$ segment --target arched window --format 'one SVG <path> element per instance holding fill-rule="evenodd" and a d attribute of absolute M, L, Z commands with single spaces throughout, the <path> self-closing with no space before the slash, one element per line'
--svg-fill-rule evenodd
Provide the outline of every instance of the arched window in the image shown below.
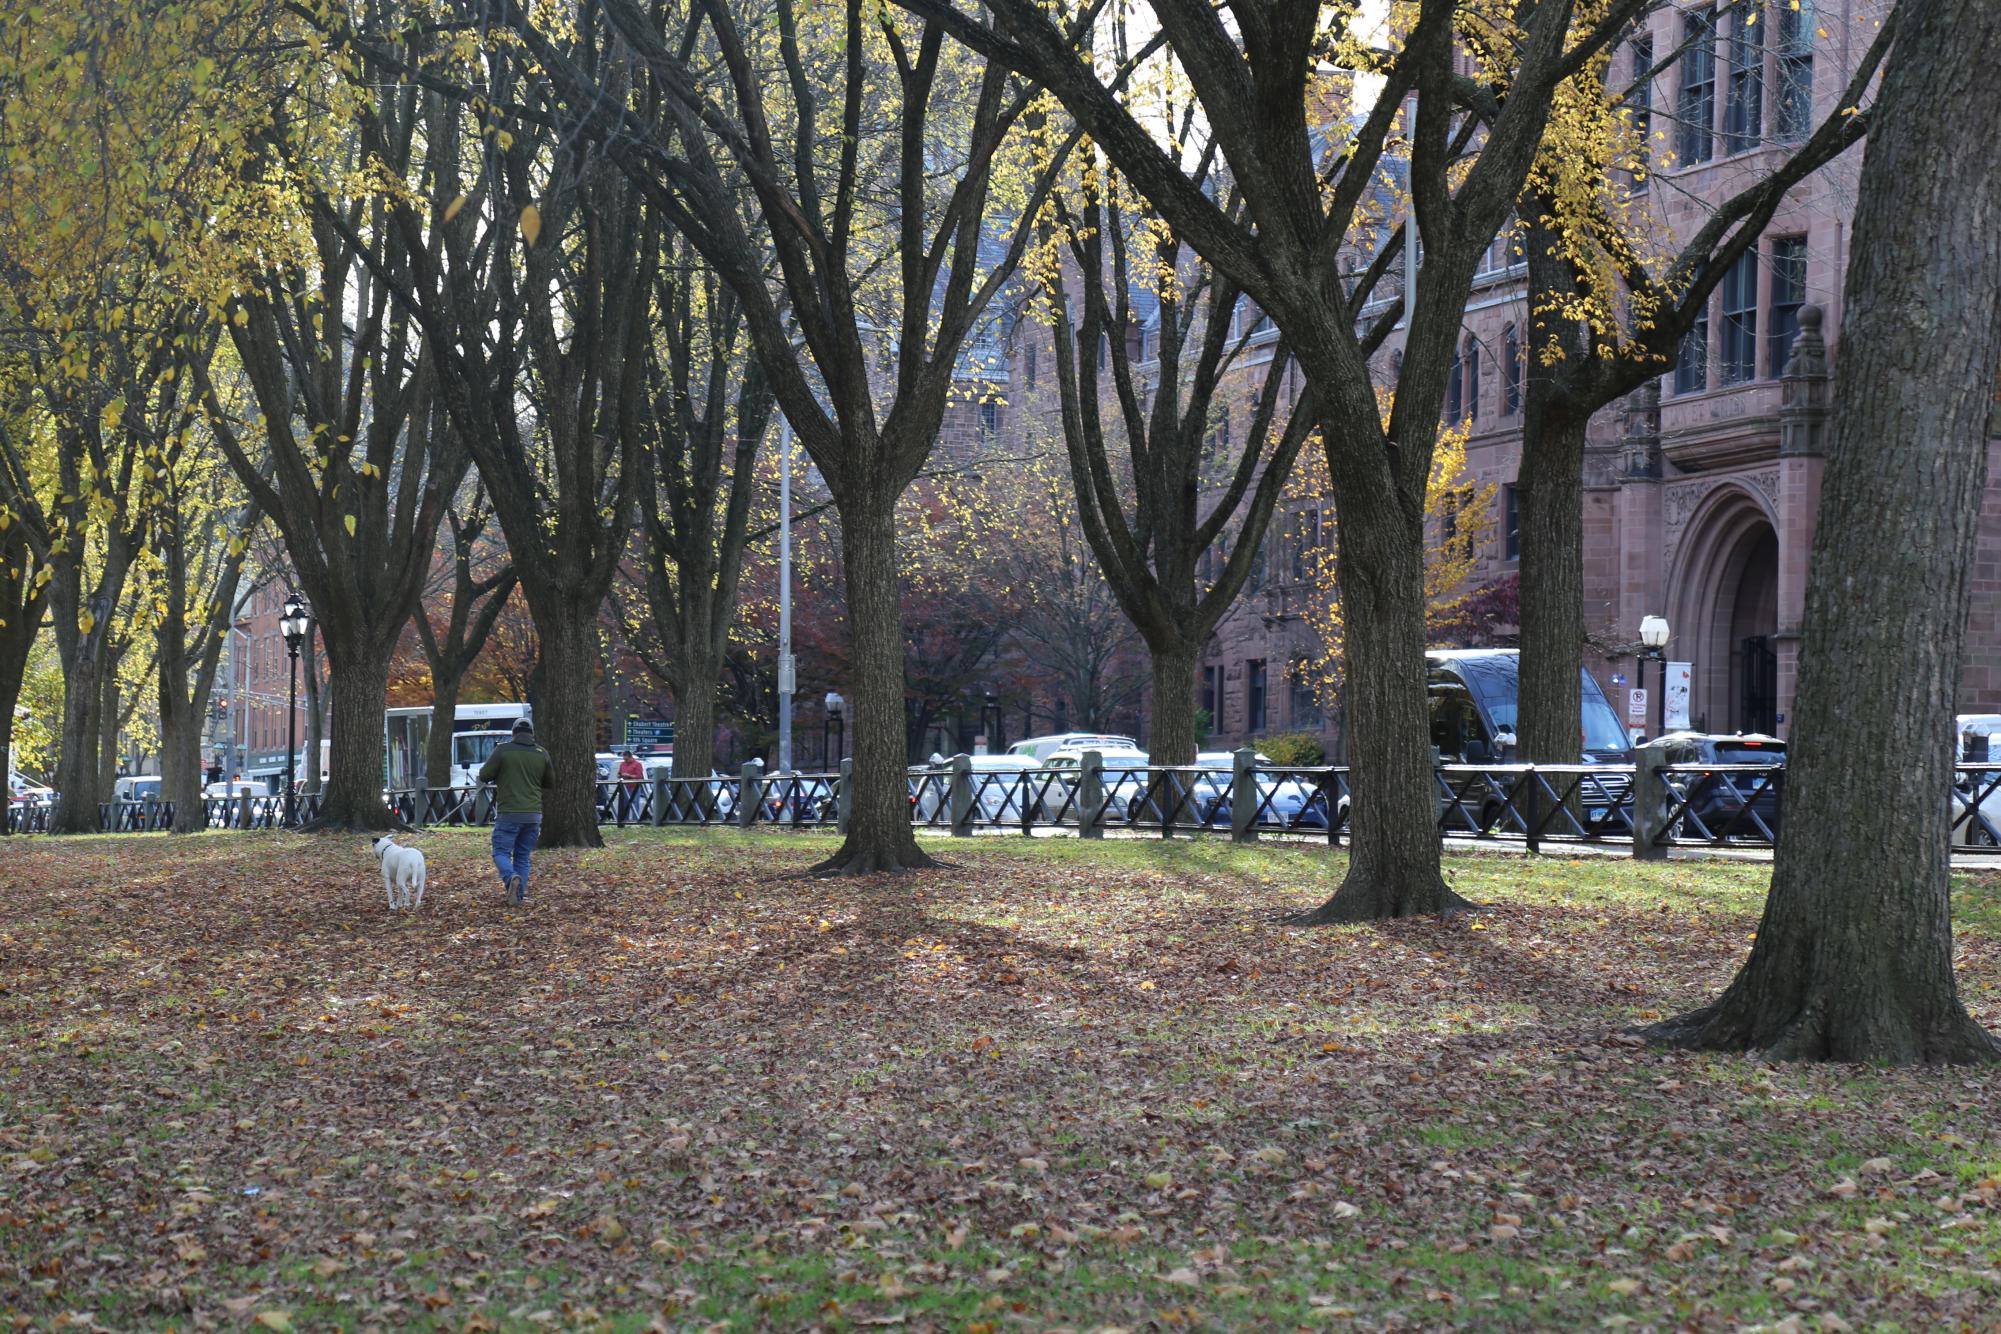
<path fill-rule="evenodd" d="M 1450 366 L 1448 378 L 1446 410 L 1445 417 L 1448 422 L 1456 422 L 1462 419 L 1463 411 L 1462 378 L 1462 362 L 1460 354 L 1455 350 Z"/>
<path fill-rule="evenodd" d="M 1520 411 L 1522 398 L 1522 366 L 1520 356 L 1519 336 L 1515 325 L 1511 323 L 1503 329 L 1503 405 L 1504 415 L 1513 415 Z"/>
<path fill-rule="evenodd" d="M 1465 341 L 1463 354 L 1464 374 L 1464 420 L 1471 422 L 1477 417 L 1480 389 L 1480 348 L 1477 340 L 1470 336 Z"/>

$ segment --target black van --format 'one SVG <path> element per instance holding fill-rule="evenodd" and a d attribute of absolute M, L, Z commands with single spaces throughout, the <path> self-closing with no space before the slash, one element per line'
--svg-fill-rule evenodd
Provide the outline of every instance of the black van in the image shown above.
<path fill-rule="evenodd" d="M 1433 744 L 1443 764 L 1495 765 L 1514 762 L 1520 656 L 1517 650 L 1483 649 L 1479 650 L 1435 650 L 1427 653 L 1427 674 Z M 1630 738 L 1594 677 L 1581 668 L 1580 762 L 1614 765 L 1631 764 L 1634 757 Z M 1479 830 L 1490 830 L 1503 821 L 1505 806 L 1491 779 L 1451 779 L 1452 795 L 1442 818 L 1446 828 L 1470 831 L 1476 818 Z M 1625 772 L 1612 772 L 1583 786 L 1584 818 L 1593 828 L 1620 821 L 1619 809 L 1630 802 L 1631 779 Z M 1519 815 L 1509 822 L 1519 827 Z"/>
<path fill-rule="evenodd" d="M 1512 762 L 1517 718 L 1519 650 L 1479 649 L 1475 650 L 1436 650 L 1426 653 L 1433 742 L 1445 763 L 1486 764 Z M 1590 672 L 1581 668 L 1580 756 L 1584 762 L 1632 763 L 1633 751 L 1629 735 Z"/>

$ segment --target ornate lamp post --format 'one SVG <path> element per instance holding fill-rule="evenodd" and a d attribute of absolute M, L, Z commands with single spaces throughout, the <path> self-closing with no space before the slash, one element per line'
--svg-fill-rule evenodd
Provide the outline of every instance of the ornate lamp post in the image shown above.
<path fill-rule="evenodd" d="M 295 823 L 296 714 L 298 661 L 301 648 L 309 631 L 311 622 L 307 607 L 297 592 L 288 595 L 283 607 L 280 627 L 289 655 L 289 695 L 287 721 L 287 758 L 283 824 L 288 827 Z"/>
<path fill-rule="evenodd" d="M 1654 733 L 1656 740 L 1665 730 L 1665 702 L 1666 668 L 1665 649 L 1670 637 L 1670 626 L 1665 618 L 1657 615 L 1649 615 L 1642 618 L 1639 629 L 1642 648 L 1640 659 L 1654 661 L 1658 666 L 1658 690 L 1655 711 L 1656 723 Z"/>
<path fill-rule="evenodd" d="M 844 698 L 838 692 L 828 691 L 824 697 L 825 719 L 823 726 L 823 756 L 829 757 L 825 762 L 830 769 L 838 769 L 844 750 Z M 829 731 L 832 739 L 831 748 L 828 743 Z"/>

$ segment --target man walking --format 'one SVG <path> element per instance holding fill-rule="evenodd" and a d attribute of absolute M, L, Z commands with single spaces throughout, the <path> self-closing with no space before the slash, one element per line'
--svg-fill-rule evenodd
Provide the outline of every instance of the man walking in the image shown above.
<path fill-rule="evenodd" d="M 492 836 L 492 856 L 511 903 L 527 902 L 532 853 L 538 841 L 542 818 L 543 792 L 553 788 L 553 770 L 548 754 L 534 739 L 532 722 L 522 718 L 513 724 L 511 740 L 497 747 L 482 766 L 478 775 L 479 782 L 495 784 L 497 815 Z"/>

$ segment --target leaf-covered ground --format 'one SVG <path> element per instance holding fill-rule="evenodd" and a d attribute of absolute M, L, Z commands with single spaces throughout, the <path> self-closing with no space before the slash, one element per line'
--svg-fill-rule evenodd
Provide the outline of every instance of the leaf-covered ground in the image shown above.
<path fill-rule="evenodd" d="M 598 852 L 540 857 L 535 903 L 506 908 L 474 835 L 423 835 L 433 883 L 421 914 L 392 916 L 362 842 L 263 835 L 6 841 L 0 857 L 0 1308 L 18 1327 L 533 1328 L 1290 1329 L 1405 1327 L 1992 1327 L 2001 1304 L 2001 1074 L 1764 1067 L 1636 1048 L 1624 1027 L 1700 1001 L 1727 980 L 1755 926 L 1766 866 L 1455 856 L 1456 888 L 1491 909 L 1456 921 L 1300 932 L 1274 920 L 1325 895 L 1342 862 L 1322 849 L 987 839 L 944 847 L 956 868 L 918 877 L 837 884 L 786 878 L 827 849 L 818 835 L 641 832 Z M 1965 880 L 1958 900 L 1964 993 L 1989 1025 L 2001 1024 L 2001 897 L 1993 880 Z"/>

